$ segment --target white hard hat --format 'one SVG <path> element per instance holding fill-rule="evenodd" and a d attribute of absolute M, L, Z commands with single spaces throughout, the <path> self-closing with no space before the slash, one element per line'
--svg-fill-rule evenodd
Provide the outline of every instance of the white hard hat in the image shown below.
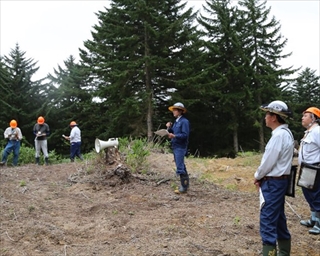
<path fill-rule="evenodd" d="M 263 105 L 259 108 L 263 110 L 263 111 L 267 111 L 278 115 L 282 117 L 287 118 L 292 116 L 292 112 L 289 109 L 287 105 L 283 101 L 277 100 L 276 101 L 272 101 L 271 103 Z"/>

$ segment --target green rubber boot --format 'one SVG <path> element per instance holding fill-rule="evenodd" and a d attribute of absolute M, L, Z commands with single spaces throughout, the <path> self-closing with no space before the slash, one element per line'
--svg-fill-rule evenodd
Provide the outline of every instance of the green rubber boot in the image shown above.
<path fill-rule="evenodd" d="M 291 239 L 287 240 L 278 240 L 279 256 L 290 256 L 291 248 Z"/>
<path fill-rule="evenodd" d="M 277 256 L 277 253 L 276 246 L 272 245 L 263 245 L 263 256 Z"/>

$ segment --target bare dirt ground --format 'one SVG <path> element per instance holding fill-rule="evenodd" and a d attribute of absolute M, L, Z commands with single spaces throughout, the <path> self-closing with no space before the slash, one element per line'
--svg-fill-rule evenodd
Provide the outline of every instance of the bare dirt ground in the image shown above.
<path fill-rule="evenodd" d="M 110 255 L 114 256 L 131 255 L 165 256 L 170 255 L 224 256 L 257 255 L 261 254 L 261 242 L 259 232 L 259 197 L 253 185 L 253 174 L 261 157 L 228 159 L 209 159 L 187 158 L 186 162 L 190 175 L 190 191 L 182 196 L 174 194 L 174 189 L 179 182 L 175 175 L 173 158 L 171 154 L 152 153 L 149 157 L 148 170 L 144 173 L 130 173 L 125 166 L 117 161 L 111 164 L 96 161 L 92 162 L 80 162 L 45 166 L 27 165 L 14 168 L 6 167 L 0 168 L 0 224 L 0 255 L 7 256 L 25 255 L 36 256 L 73 256 Z M 320 236 L 308 235 L 308 229 L 299 225 L 299 218 L 309 218 L 309 210 L 299 187 L 296 187 L 296 198 L 287 198 L 286 209 L 289 229 L 292 235 L 292 255 L 303 256 L 320 255 Z"/>

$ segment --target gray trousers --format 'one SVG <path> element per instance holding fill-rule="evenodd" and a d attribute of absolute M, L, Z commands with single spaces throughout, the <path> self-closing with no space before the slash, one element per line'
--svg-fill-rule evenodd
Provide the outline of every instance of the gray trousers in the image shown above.
<path fill-rule="evenodd" d="M 44 157 L 44 158 L 48 158 L 48 153 L 47 140 L 37 140 L 36 138 L 35 143 L 35 151 L 36 149 L 35 157 L 38 158 L 40 157 L 40 151 L 42 150 Z"/>

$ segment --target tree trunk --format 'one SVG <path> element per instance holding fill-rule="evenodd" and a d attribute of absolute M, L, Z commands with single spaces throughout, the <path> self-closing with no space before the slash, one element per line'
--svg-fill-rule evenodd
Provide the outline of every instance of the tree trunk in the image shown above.
<path fill-rule="evenodd" d="M 153 98 L 152 85 L 150 74 L 150 67 L 148 59 L 150 52 L 149 54 L 148 36 L 149 38 L 148 32 L 145 25 L 145 56 L 146 60 L 145 67 L 146 89 L 147 99 L 147 114 L 146 118 L 147 126 L 147 137 L 149 142 L 152 141 L 153 135 L 152 114 L 153 116 L 153 106 L 152 102 Z"/>
<path fill-rule="evenodd" d="M 260 140 L 259 146 L 260 152 L 263 153 L 265 149 L 264 133 L 263 125 L 264 125 L 263 119 L 260 120 L 259 135 L 259 142 Z"/>
<path fill-rule="evenodd" d="M 238 153 L 239 149 L 238 138 L 237 128 L 235 127 L 233 131 L 233 145 L 235 153 Z"/>

